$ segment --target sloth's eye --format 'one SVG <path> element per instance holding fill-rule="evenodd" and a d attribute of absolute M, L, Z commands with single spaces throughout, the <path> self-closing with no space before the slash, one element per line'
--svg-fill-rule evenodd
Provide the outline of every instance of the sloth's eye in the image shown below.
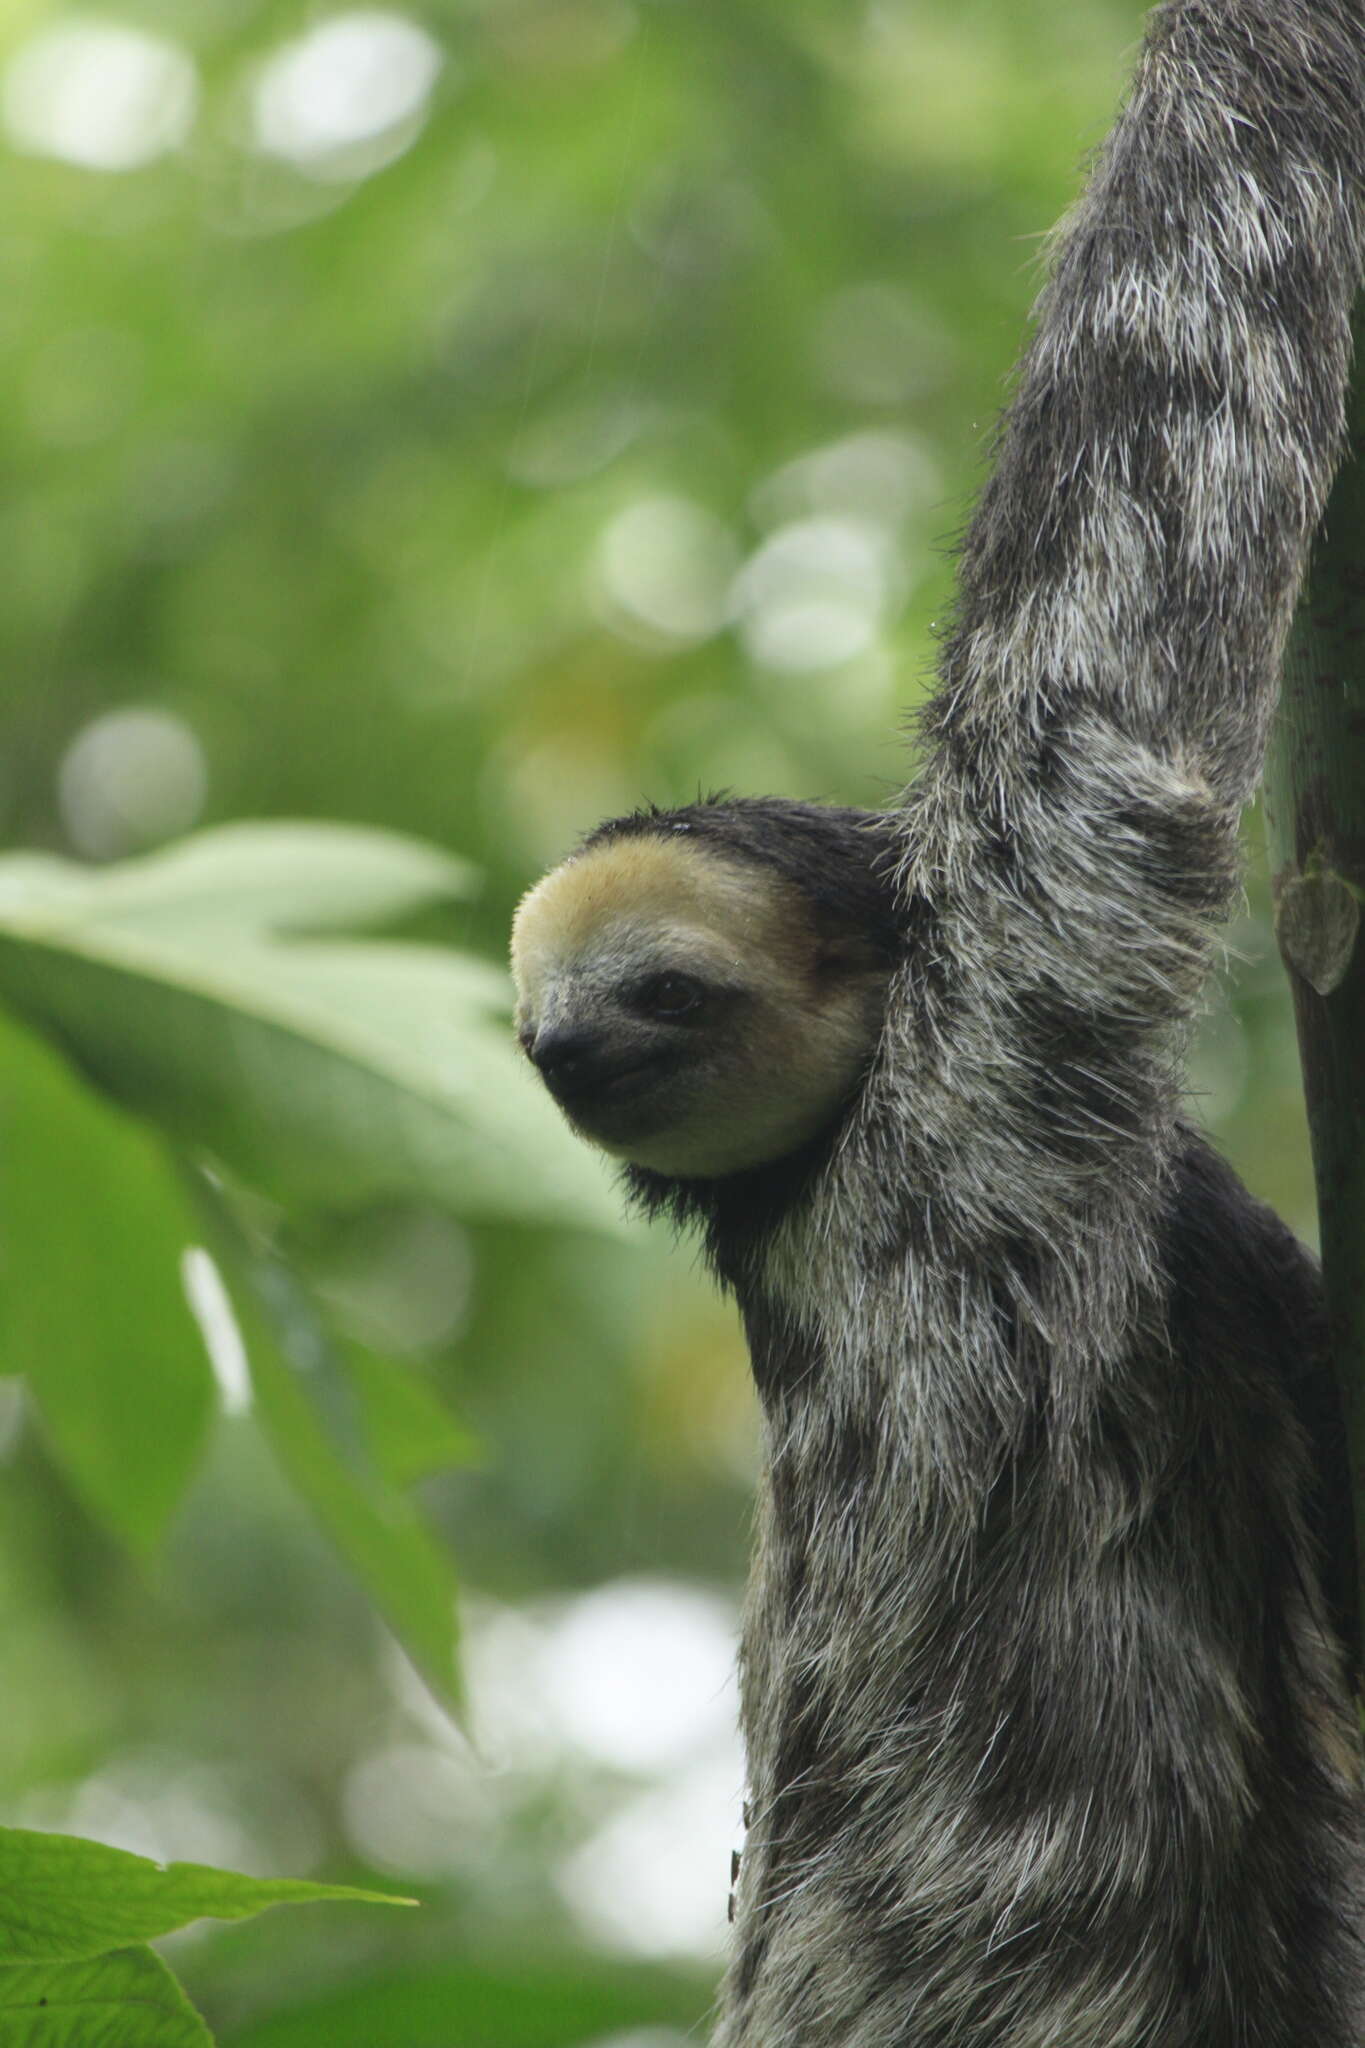
<path fill-rule="evenodd" d="M 652 1016 L 668 1019 L 676 1019 L 696 1011 L 702 1004 L 705 992 L 701 984 L 686 975 L 671 973 L 662 973 L 650 977 L 639 984 L 634 992 L 635 1005 Z"/>

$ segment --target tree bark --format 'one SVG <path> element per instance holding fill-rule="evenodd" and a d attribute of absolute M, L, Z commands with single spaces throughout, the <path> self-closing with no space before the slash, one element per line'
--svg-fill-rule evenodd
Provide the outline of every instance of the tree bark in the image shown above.
<path fill-rule="evenodd" d="M 1355 1518 L 1357 1567 L 1365 1615 L 1365 937 L 1360 929 L 1365 918 L 1365 303 L 1361 300 L 1355 318 L 1356 362 L 1349 399 L 1349 444 L 1317 537 L 1286 656 L 1280 709 L 1267 765 L 1265 796 L 1277 938 L 1293 990 L 1314 1165 L 1330 1335 L 1349 1447 Z"/>

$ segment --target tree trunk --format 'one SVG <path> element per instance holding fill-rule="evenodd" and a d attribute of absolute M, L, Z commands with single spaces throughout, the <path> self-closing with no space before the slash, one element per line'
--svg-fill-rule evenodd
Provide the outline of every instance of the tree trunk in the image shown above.
<path fill-rule="evenodd" d="M 1356 313 L 1356 366 L 1350 394 L 1349 446 L 1326 509 L 1286 655 L 1281 705 L 1266 771 L 1265 795 L 1277 937 L 1293 989 L 1320 1214 L 1323 1267 L 1333 1353 L 1348 1437 L 1355 1514 L 1357 1567 L 1365 1597 L 1365 939 L 1360 934 L 1365 901 L 1365 305 L 1362 299 Z"/>

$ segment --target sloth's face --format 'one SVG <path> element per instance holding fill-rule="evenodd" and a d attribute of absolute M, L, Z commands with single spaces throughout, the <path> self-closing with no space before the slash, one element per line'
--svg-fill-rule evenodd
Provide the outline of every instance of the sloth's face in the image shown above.
<path fill-rule="evenodd" d="M 575 1130 L 613 1156 L 673 1178 L 718 1178 L 780 1158 L 798 1149 L 830 1122 L 866 1068 L 880 1024 L 886 979 L 857 948 L 820 939 L 796 889 L 750 864 L 728 863 L 703 847 L 644 836 L 591 849 L 555 870 L 523 902 L 513 928 L 518 1040 Z"/>

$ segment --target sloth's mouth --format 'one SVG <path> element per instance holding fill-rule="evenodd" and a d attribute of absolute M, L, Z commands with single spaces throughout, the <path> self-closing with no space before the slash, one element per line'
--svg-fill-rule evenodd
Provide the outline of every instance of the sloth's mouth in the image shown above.
<path fill-rule="evenodd" d="M 626 1104 L 645 1094 L 677 1067 L 681 1056 L 676 1048 L 665 1047 L 614 1058 L 599 1056 L 589 1065 L 581 1065 L 571 1072 L 556 1075 L 547 1081 L 556 1100 L 575 1121 L 589 1121 L 595 1110 Z"/>

